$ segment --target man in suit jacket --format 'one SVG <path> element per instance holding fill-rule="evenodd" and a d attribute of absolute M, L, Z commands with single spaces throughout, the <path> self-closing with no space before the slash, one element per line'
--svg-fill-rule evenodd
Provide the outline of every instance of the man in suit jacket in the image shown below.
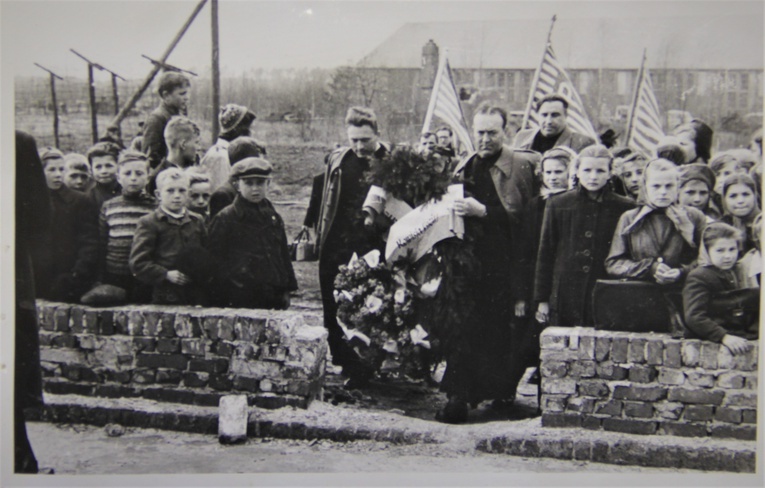
<path fill-rule="evenodd" d="M 552 94 L 544 97 L 538 102 L 536 109 L 540 119 L 540 127 L 536 129 L 530 129 L 522 130 L 517 133 L 513 144 L 515 148 L 533 150 L 542 154 L 553 147 L 566 146 L 578 153 L 584 148 L 596 143 L 593 138 L 570 130 L 567 125 L 567 112 L 569 104 L 565 98 L 558 94 Z"/>

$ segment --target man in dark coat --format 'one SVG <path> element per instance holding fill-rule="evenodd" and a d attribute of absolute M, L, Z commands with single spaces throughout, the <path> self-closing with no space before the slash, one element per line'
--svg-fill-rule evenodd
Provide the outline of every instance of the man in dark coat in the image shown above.
<path fill-rule="evenodd" d="M 467 419 L 468 403 L 475 405 L 484 400 L 495 399 L 495 406 L 505 406 L 514 399 L 516 385 L 508 381 L 507 373 L 513 364 L 511 325 L 514 315 L 524 315 L 526 305 L 523 301 L 519 256 L 514 256 L 513 250 L 521 247 L 515 241 L 522 238 L 519 231 L 521 214 L 533 195 L 533 168 L 538 162 L 539 155 L 529 151 L 516 150 L 504 145 L 507 113 L 499 107 L 483 106 L 475 114 L 473 126 L 478 151 L 464 160 L 455 169 L 455 178 L 465 184 L 465 197 L 455 202 L 455 213 L 465 218 L 466 239 L 472 245 L 479 264 L 479 272 L 474 276 L 468 277 L 472 285 L 475 308 L 470 320 L 462 326 L 463 344 L 446 352 L 447 367 L 441 386 L 448 395 L 449 403 L 437 416 L 438 420 L 451 423 L 463 422 Z"/>
<path fill-rule="evenodd" d="M 569 129 L 567 125 L 567 112 L 569 103 L 562 95 L 552 94 L 542 98 L 537 105 L 537 112 L 540 119 L 540 127 L 536 129 L 528 129 L 519 131 L 515 137 L 513 147 L 521 149 L 530 149 L 541 154 L 554 147 L 566 146 L 578 153 L 586 147 L 597 143 L 594 139 L 586 135 L 577 133 Z"/>
<path fill-rule="evenodd" d="M 16 239 L 15 246 L 15 289 L 16 293 L 15 316 L 14 389 L 14 472 L 19 473 L 38 473 L 38 465 L 27 436 L 24 417 L 24 409 L 43 406 L 42 385 L 40 364 L 39 341 L 32 262 L 33 256 L 32 249 L 39 244 L 49 224 L 51 216 L 51 207 L 42 167 L 34 138 L 24 132 L 16 131 L 16 173 L 15 206 Z"/>
<path fill-rule="evenodd" d="M 334 363 L 343 367 L 343 374 L 349 378 L 346 388 L 365 386 L 373 372 L 361 362 L 358 356 L 343 338 L 343 333 L 337 321 L 337 307 L 334 296 L 334 282 L 340 265 L 347 264 L 354 253 L 360 256 L 374 249 L 383 250 L 384 246 L 380 233 L 365 226 L 362 205 L 370 187 L 363 176 L 374 160 L 382 158 L 388 153 L 388 148 L 380 142 L 376 116 L 372 110 L 364 107 L 350 107 L 346 117 L 346 130 L 351 147 L 338 148 L 327 156 L 321 207 L 317 230 L 319 241 L 319 275 L 324 315 L 324 324 L 328 331 L 328 340 Z"/>

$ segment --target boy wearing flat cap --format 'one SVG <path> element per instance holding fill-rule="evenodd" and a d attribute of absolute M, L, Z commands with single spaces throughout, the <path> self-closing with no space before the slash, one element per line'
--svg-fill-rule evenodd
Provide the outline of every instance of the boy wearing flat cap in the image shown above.
<path fill-rule="evenodd" d="M 290 303 L 289 293 L 298 288 L 290 257 L 284 223 L 267 197 L 273 167 L 266 159 L 250 157 L 237 162 L 232 168 L 231 180 L 237 192 L 234 202 L 222 210 L 212 220 L 209 231 L 209 249 L 212 255 L 222 260 L 217 273 L 213 299 L 217 307 L 287 309 Z"/>

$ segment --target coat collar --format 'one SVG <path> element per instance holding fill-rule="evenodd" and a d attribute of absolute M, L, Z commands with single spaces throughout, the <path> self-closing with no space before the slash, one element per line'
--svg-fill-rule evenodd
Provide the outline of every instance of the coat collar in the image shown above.
<path fill-rule="evenodd" d="M 506 176 L 509 176 L 512 172 L 514 149 L 506 145 L 502 145 L 501 153 L 498 159 L 492 167 L 496 168 Z M 464 169 L 468 162 L 477 157 L 477 152 L 473 152 L 465 158 L 457 165 L 453 171 L 453 176 L 455 176 Z"/>

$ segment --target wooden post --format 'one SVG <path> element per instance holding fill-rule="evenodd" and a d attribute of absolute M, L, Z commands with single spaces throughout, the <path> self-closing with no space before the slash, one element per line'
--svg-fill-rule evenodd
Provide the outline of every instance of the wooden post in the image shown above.
<path fill-rule="evenodd" d="M 126 82 L 126 80 L 114 72 L 106 68 L 100 64 L 89 59 L 73 49 L 69 50 L 89 64 L 89 80 L 92 86 L 91 103 L 91 107 L 95 106 L 94 102 L 95 98 L 95 89 L 94 82 L 92 79 L 92 69 L 95 68 L 110 73 L 112 78 L 112 83 L 113 95 L 115 106 L 115 114 L 119 112 L 117 78 L 119 78 Z M 94 139 L 97 140 L 97 125 L 96 127 L 97 120 L 96 116 L 93 116 L 94 123 L 93 121 Z M 119 128 L 119 124 L 115 125 Z"/>
<path fill-rule="evenodd" d="M 95 85 L 93 69 L 93 64 L 88 63 L 88 78 L 89 100 L 91 116 L 91 124 L 93 144 L 97 143 L 98 139 L 97 118 L 97 111 L 95 89 Z"/>
<path fill-rule="evenodd" d="M 52 100 L 54 118 L 53 119 L 53 129 L 54 135 L 55 147 L 59 148 L 59 122 L 57 100 L 56 95 L 55 82 L 55 78 L 59 78 L 57 79 L 62 80 L 64 79 L 51 71 L 35 62 L 34 65 L 40 68 L 49 73 L 50 85 Z"/>
<path fill-rule="evenodd" d="M 137 102 L 149 86 L 160 69 L 159 65 L 154 64 L 146 78 L 142 84 L 111 122 L 112 124 L 117 125 L 122 121 Z M 173 39 L 170 44 L 161 57 L 161 62 L 165 62 L 182 37 L 205 4 L 207 0 L 200 0 L 187 21 Z"/>
<path fill-rule="evenodd" d="M 218 0 L 211 0 L 212 56 L 212 143 L 214 144 L 218 137 L 219 133 L 219 124 L 218 115 L 220 108 L 220 79 L 219 56 L 219 36 L 218 13 Z"/>
<path fill-rule="evenodd" d="M 51 72 L 49 75 L 53 109 L 53 127 L 54 135 L 55 147 L 59 148 L 59 122 L 57 100 L 56 96 L 55 83 L 55 76 Z"/>
<path fill-rule="evenodd" d="M 115 111 L 115 115 L 119 113 L 119 100 L 117 80 L 117 76 L 115 73 L 111 73 L 112 77 L 112 85 L 114 105 Z"/>

